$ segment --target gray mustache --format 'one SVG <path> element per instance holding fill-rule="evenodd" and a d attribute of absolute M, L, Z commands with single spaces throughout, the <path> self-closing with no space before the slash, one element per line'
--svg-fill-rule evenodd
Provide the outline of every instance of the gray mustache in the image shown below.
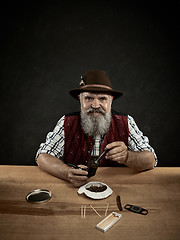
<path fill-rule="evenodd" d="M 93 107 L 89 108 L 86 112 L 87 113 L 102 113 L 104 116 L 106 112 L 101 108 L 91 108 Z"/>

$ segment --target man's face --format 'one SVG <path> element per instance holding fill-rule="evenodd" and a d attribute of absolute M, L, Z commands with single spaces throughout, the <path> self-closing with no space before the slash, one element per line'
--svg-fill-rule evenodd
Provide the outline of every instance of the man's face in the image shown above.
<path fill-rule="evenodd" d="M 103 94 L 104 93 L 99 94 L 87 92 L 82 92 L 79 97 L 81 105 L 81 124 L 83 129 L 85 133 L 90 135 L 91 136 L 103 135 L 107 133 L 109 129 L 111 121 L 111 106 L 113 98 L 111 95 Z"/>
<path fill-rule="evenodd" d="M 101 109 L 105 112 L 104 113 L 109 113 L 111 109 L 111 106 L 113 98 L 112 96 L 107 94 L 99 93 L 98 93 L 85 92 L 81 93 L 79 97 L 81 105 L 81 108 L 82 112 L 86 112 L 87 110 L 92 109 L 96 110 Z M 89 114 L 91 114 L 95 116 L 97 115 L 101 115 L 102 113 L 97 111 L 90 111 Z"/>

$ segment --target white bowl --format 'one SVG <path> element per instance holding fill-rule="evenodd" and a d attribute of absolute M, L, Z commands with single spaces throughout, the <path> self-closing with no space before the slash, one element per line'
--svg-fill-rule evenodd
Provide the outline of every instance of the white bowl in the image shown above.
<path fill-rule="evenodd" d="M 113 192 L 111 188 L 106 184 L 101 182 L 95 181 L 91 182 L 90 182 L 82 186 L 78 189 L 78 194 L 83 194 L 83 193 L 90 198 L 95 199 L 103 199 L 109 197 Z M 93 192 L 87 189 L 90 187 L 93 186 L 99 187 L 103 185 L 105 185 L 107 187 L 104 191 L 100 192 Z"/>

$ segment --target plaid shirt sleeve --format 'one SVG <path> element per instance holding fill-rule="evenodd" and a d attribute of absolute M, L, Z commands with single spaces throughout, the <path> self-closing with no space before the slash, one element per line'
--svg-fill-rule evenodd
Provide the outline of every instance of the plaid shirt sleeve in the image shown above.
<path fill-rule="evenodd" d="M 143 132 L 141 132 L 136 124 L 134 119 L 130 116 L 128 114 L 128 123 L 129 131 L 128 146 L 129 150 L 134 151 L 146 151 L 146 150 L 150 151 L 154 154 L 155 158 L 156 161 L 155 166 L 157 166 L 157 161 L 158 163 L 157 157 L 153 148 L 150 146 L 148 137 L 143 135 Z"/>
<path fill-rule="evenodd" d="M 36 160 L 40 153 L 45 153 L 49 154 L 58 158 L 62 158 L 64 154 L 64 122 L 65 116 L 63 116 L 57 123 L 57 124 L 52 132 L 49 132 L 47 135 L 45 143 L 41 143 L 40 146 L 40 147 L 36 154 Z"/>

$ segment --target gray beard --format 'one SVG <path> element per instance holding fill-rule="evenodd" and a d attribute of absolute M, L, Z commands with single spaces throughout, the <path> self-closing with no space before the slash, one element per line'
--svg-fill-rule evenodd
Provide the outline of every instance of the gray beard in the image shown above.
<path fill-rule="evenodd" d="M 84 112 L 83 113 L 81 109 L 81 125 L 85 133 L 90 135 L 90 136 L 94 137 L 98 135 L 103 135 L 107 133 L 109 129 L 111 122 L 111 112 L 107 113 L 101 108 L 97 109 L 96 109 L 91 108 Z M 98 116 L 94 116 L 89 114 L 91 112 L 98 112 L 102 113 Z"/>

